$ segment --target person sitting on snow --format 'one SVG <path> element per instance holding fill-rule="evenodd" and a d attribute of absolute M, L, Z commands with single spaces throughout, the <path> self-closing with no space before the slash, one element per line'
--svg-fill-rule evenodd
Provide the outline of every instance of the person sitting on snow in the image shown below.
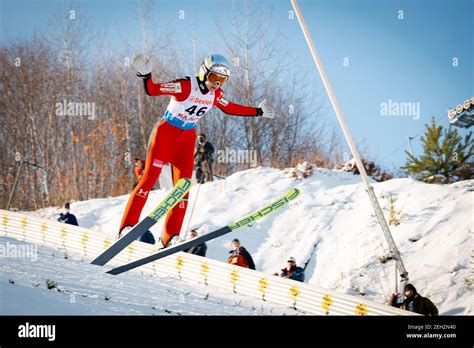
<path fill-rule="evenodd" d="M 400 296 L 400 293 L 393 293 L 390 302 L 391 306 L 399 308 L 420 314 L 428 316 L 438 316 L 438 311 L 437 307 L 433 304 L 431 300 L 418 294 L 416 288 L 411 284 L 406 284 L 404 290 L 406 298 L 403 302 L 399 303 L 397 301 Z"/>
<path fill-rule="evenodd" d="M 296 261 L 294 257 L 289 257 L 287 261 L 287 266 L 283 269 L 281 271 L 280 276 L 284 278 L 286 278 L 297 281 L 304 282 L 305 277 L 303 268 L 300 267 L 296 265 Z"/>
<path fill-rule="evenodd" d="M 145 243 L 154 245 L 156 242 L 154 236 L 151 232 L 151 231 L 148 230 L 142 234 L 137 240 Z"/>
<path fill-rule="evenodd" d="M 303 179 L 310 177 L 313 173 L 313 166 L 307 162 L 305 161 L 303 162 L 299 162 L 295 168 L 291 169 L 289 176 L 290 178 Z"/>
<path fill-rule="evenodd" d="M 65 203 L 58 219 L 56 220 L 59 222 L 73 225 L 78 226 L 78 223 L 76 218 L 75 215 L 71 214 L 70 211 L 70 204 L 69 202 L 65 202 Z"/>
<path fill-rule="evenodd" d="M 200 256 L 205 257 L 207 249 L 207 245 L 205 243 L 201 243 L 201 244 L 196 245 L 188 249 L 184 250 L 184 252 Z M 190 239 L 196 238 L 198 235 L 198 234 L 197 230 L 193 229 L 195 230 L 191 230 L 190 235 Z"/>
<path fill-rule="evenodd" d="M 228 259 L 228 263 L 239 266 L 256 270 L 255 265 L 253 260 L 251 256 L 247 250 L 241 245 L 239 239 L 234 239 L 232 242 L 233 249 L 229 251 L 230 255 Z"/>

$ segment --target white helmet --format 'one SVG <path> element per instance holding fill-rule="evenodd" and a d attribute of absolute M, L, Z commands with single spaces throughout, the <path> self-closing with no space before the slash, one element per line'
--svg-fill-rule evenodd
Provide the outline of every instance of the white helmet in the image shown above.
<path fill-rule="evenodd" d="M 218 54 L 214 54 L 205 58 L 202 64 L 199 71 L 199 80 L 204 82 L 208 79 L 209 75 L 216 78 L 217 82 L 221 85 L 227 80 L 230 75 L 230 64 L 228 60 L 223 56 Z"/>

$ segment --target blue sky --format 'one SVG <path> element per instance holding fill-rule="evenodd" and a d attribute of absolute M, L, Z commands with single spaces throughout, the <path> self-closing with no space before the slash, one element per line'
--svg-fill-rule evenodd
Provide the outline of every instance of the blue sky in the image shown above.
<path fill-rule="evenodd" d="M 299 0 L 300 6 L 325 68 L 354 138 L 386 167 L 401 166 L 405 160 L 406 138 L 423 132 L 424 126 L 434 115 L 443 126 L 448 124 L 446 110 L 474 95 L 473 77 L 473 0 L 412 0 L 408 1 L 352 0 Z M 190 69 L 194 66 L 190 36 L 194 35 L 199 42 L 200 52 L 219 52 L 219 39 L 216 18 L 222 18 L 232 10 L 231 0 L 171 1 L 155 0 L 153 13 L 156 23 L 152 30 L 169 30 L 190 53 L 189 57 L 176 57 Z M 109 48 L 123 47 L 124 41 L 140 41 L 140 27 L 134 14 L 137 2 L 129 0 L 85 0 L 65 3 L 68 7 L 82 9 L 91 29 L 101 29 L 104 33 Z M 49 34 L 48 20 L 65 1 L 56 0 L 1 0 L 1 43 L 30 37 L 35 33 Z M 274 30 L 281 33 L 282 43 L 294 53 L 294 63 L 284 74 L 302 73 L 310 77 L 308 89 L 322 91 L 322 85 L 296 18 L 289 19 L 290 1 L 250 1 L 250 5 L 272 10 Z M 388 101 L 420 104 L 420 118 L 413 116 L 381 116 L 380 104 Z M 325 102 L 328 120 L 335 124 L 336 119 L 326 97 Z M 415 154 L 421 152 L 418 136 L 413 142 Z M 178 18 L 183 9 L 185 14 L 184 21 Z M 453 67 L 453 58 L 457 58 L 459 66 Z M 403 11 L 403 19 L 399 19 L 399 11 Z M 349 65 L 344 67 L 344 59 L 348 59 Z M 243 6 L 243 1 L 237 1 L 238 6 Z"/>

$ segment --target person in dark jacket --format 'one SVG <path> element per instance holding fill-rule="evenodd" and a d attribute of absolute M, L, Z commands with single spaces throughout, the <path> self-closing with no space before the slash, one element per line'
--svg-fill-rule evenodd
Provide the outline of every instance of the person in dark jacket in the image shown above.
<path fill-rule="evenodd" d="M 247 250 L 241 245 L 239 239 L 234 239 L 232 242 L 233 249 L 229 251 L 230 255 L 228 259 L 228 263 L 255 270 L 255 265 L 253 260 L 251 256 Z"/>
<path fill-rule="evenodd" d="M 56 220 L 59 222 L 73 225 L 78 226 L 78 223 L 76 218 L 75 215 L 71 214 L 70 211 L 70 204 L 69 202 L 65 202 L 65 203 L 58 219 Z"/>
<path fill-rule="evenodd" d="M 304 282 L 305 277 L 303 268 L 300 267 L 296 265 L 296 261 L 294 257 L 289 257 L 287 261 L 287 266 L 283 269 L 281 271 L 280 276 L 284 278 L 286 278 L 297 281 Z"/>
<path fill-rule="evenodd" d="M 416 288 L 411 284 L 407 284 L 404 289 L 406 299 L 400 303 L 397 301 L 400 297 L 400 293 L 396 293 L 392 295 L 390 302 L 390 306 L 396 307 L 413 312 L 427 316 L 438 316 L 438 311 L 437 307 L 433 304 L 431 300 L 418 294 Z"/>
<path fill-rule="evenodd" d="M 138 239 L 138 241 L 139 241 L 150 244 L 154 245 L 156 242 L 154 237 L 152 233 L 148 230 L 146 232 L 141 235 Z"/>
<path fill-rule="evenodd" d="M 205 257 L 206 251 L 207 251 L 207 247 L 205 243 L 201 243 L 203 244 L 196 245 L 188 249 L 184 250 L 184 252 L 185 252 L 200 256 Z M 198 232 L 196 230 L 192 230 L 190 233 L 190 239 L 192 239 L 198 236 Z"/>
<path fill-rule="evenodd" d="M 215 151 L 214 147 L 213 146 L 207 139 L 205 134 L 202 133 L 198 135 L 197 140 L 197 144 L 195 152 L 195 157 L 197 161 L 210 160 L 212 163 L 212 157 Z"/>
<path fill-rule="evenodd" d="M 149 230 L 148 230 L 136 239 L 139 241 L 145 243 L 152 244 L 152 245 L 156 243 L 155 239 L 151 231 Z M 122 231 L 122 232 L 124 235 L 131 231 L 133 227 L 131 226 L 126 226 Z"/>
<path fill-rule="evenodd" d="M 213 181 L 212 170 L 213 155 L 215 151 L 214 147 L 210 142 L 206 140 L 206 135 L 202 133 L 197 136 L 197 143 L 195 151 L 196 178 L 199 183 L 203 183 L 207 181 Z"/>

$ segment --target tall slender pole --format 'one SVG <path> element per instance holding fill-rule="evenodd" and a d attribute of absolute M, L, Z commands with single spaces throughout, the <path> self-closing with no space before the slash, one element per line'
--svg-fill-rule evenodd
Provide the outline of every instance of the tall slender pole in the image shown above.
<path fill-rule="evenodd" d="M 19 178 L 23 165 L 26 162 L 22 160 L 18 169 L 14 184 L 7 204 L 6 210 L 9 210 L 13 199 L 14 193 L 15 193 Z"/>
<path fill-rule="evenodd" d="M 197 191 L 195 196 L 193 204 L 191 210 L 190 215 L 186 226 L 185 233 L 185 237 L 188 232 L 189 232 L 189 228 L 191 220 L 193 216 L 195 206 L 198 198 L 201 185 L 201 181 L 200 183 L 199 181 Z"/>
<path fill-rule="evenodd" d="M 398 278 L 398 268 L 396 263 L 395 265 L 395 271 L 394 269 L 395 273 L 395 293 L 397 293 L 399 288 L 398 285 L 399 285 L 398 282 L 399 281 Z"/>
<path fill-rule="evenodd" d="M 362 180 L 365 185 L 371 202 L 380 225 L 390 248 L 394 255 L 400 275 L 404 280 L 408 280 L 408 275 L 387 223 L 373 189 L 369 181 L 366 171 L 346 123 L 346 122 L 328 78 L 321 62 L 320 58 L 302 15 L 301 10 L 296 0 L 291 0 L 292 5 L 296 13 L 300 25 L 312 55 L 314 61 L 330 100 L 332 106 L 335 112 L 340 125 L 349 147 L 358 167 Z"/>

